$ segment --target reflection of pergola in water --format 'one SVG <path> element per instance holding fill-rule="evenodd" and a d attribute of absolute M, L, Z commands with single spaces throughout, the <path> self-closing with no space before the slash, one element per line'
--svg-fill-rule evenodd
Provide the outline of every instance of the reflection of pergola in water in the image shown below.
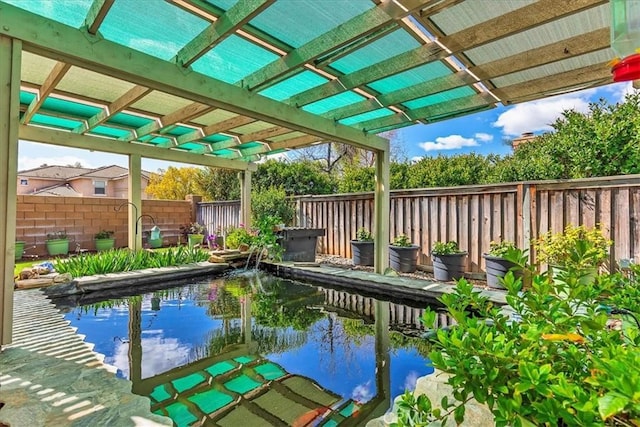
<path fill-rule="evenodd" d="M 349 426 L 383 414 L 391 404 L 389 345 L 389 302 L 375 302 L 376 395 L 368 402 L 361 404 L 341 397 L 321 387 L 311 379 L 287 373 L 282 367 L 256 354 L 257 343 L 252 341 L 251 330 L 251 294 L 246 294 L 241 304 L 242 342 L 227 346 L 223 352 L 148 378 L 142 379 L 141 300 L 133 300 L 129 306 L 129 369 L 133 392 L 150 397 L 153 411 L 159 414 L 171 416 L 178 425 L 199 425 L 208 419 L 214 420 L 219 426 L 260 425 L 266 421 L 272 425 L 281 426 L 295 425 L 304 426 L 315 420 L 325 426 Z"/>

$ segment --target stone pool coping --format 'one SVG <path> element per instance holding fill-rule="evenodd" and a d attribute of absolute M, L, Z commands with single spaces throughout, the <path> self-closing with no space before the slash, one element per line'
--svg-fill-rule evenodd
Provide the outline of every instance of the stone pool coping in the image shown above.
<path fill-rule="evenodd" d="M 157 283 L 160 279 L 164 282 L 175 281 L 205 275 L 220 274 L 230 268 L 227 263 L 211 263 L 206 261 L 197 263 L 169 267 L 153 268 L 132 271 L 80 277 L 68 283 L 52 285 L 44 289 L 45 293 L 50 297 L 66 296 L 94 292 L 111 289 L 128 288 Z"/>

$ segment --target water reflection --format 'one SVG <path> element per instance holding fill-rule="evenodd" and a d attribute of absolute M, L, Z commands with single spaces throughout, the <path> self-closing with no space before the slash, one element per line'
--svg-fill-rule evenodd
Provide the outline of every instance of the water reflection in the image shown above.
<path fill-rule="evenodd" d="M 251 274 L 190 285 L 77 307 L 67 316 L 106 358 L 106 362 L 117 366 L 120 375 L 132 380 L 134 393 L 151 397 L 152 411 L 171 416 L 178 425 L 199 425 L 208 418 L 219 425 L 232 425 L 242 419 L 245 425 L 252 425 L 247 416 L 261 425 L 317 425 L 358 425 L 375 416 L 381 415 L 390 406 L 392 397 L 415 383 L 415 379 L 430 372 L 426 358 L 428 348 L 425 341 L 389 331 L 393 329 L 418 328 L 421 310 L 335 290 L 303 285 L 266 276 Z"/>

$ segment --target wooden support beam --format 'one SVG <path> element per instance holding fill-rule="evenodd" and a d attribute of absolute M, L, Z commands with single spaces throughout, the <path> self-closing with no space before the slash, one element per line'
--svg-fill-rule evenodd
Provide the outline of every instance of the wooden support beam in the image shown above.
<path fill-rule="evenodd" d="M 376 152 L 375 161 L 375 170 L 374 209 L 374 240 L 379 243 L 375 245 L 374 266 L 375 273 L 379 274 L 383 274 L 389 265 L 389 257 L 388 246 L 386 243 L 390 241 L 390 228 L 389 224 L 390 206 L 390 155 L 389 150 L 380 150 Z"/>
<path fill-rule="evenodd" d="M 252 91 L 257 91 L 278 82 L 280 76 L 287 76 L 290 71 L 300 67 L 332 51 L 340 48 L 378 31 L 394 20 L 402 19 L 425 4 L 425 1 L 409 0 L 400 5 L 395 0 L 385 0 L 377 6 L 355 17 L 286 54 L 285 56 L 270 63 L 241 80 L 242 85 Z"/>
<path fill-rule="evenodd" d="M 283 149 L 290 149 L 297 148 L 309 145 L 315 142 L 322 141 L 322 139 L 316 136 L 310 135 L 301 136 L 285 140 L 274 142 L 268 143 L 273 151 Z"/>
<path fill-rule="evenodd" d="M 22 41 L 0 36 L 0 218 L 0 272 L 0 350 L 3 345 L 10 344 L 12 340 L 13 314 L 14 271 L 15 256 L 17 181 L 19 109 L 22 45 Z"/>
<path fill-rule="evenodd" d="M 152 89 L 139 85 L 132 88 L 110 104 L 103 110 L 88 119 L 86 124 L 82 124 L 72 131 L 75 133 L 84 133 L 103 123 L 109 119 L 109 118 L 125 109 L 152 91 Z"/>
<path fill-rule="evenodd" d="M 243 135 L 239 137 L 240 144 L 255 141 L 261 141 L 263 140 L 292 132 L 290 129 L 283 127 L 277 126 L 255 132 Z"/>
<path fill-rule="evenodd" d="M 248 229 L 250 228 L 251 224 L 251 171 L 241 171 L 239 175 L 241 190 L 241 197 L 240 222 L 242 224 Z"/>
<path fill-rule="evenodd" d="M 257 165 L 224 159 L 209 155 L 198 154 L 176 149 L 164 149 L 145 144 L 131 143 L 85 135 L 34 126 L 21 125 L 19 129 L 19 135 L 21 139 L 48 144 L 89 150 L 94 151 L 126 155 L 137 154 L 145 158 L 150 158 L 160 160 L 237 170 L 257 170 Z"/>
<path fill-rule="evenodd" d="M 153 132 L 159 131 L 159 133 L 164 133 L 170 130 L 177 123 L 187 121 L 211 111 L 215 108 L 213 107 L 195 102 L 166 115 L 143 126 L 135 130 L 133 136 L 120 138 L 120 140 L 127 141 L 131 141 L 135 139 L 139 139 Z"/>
<path fill-rule="evenodd" d="M 359 70 L 353 73 L 342 76 L 337 79 L 307 90 L 301 93 L 297 94 L 285 101 L 286 103 L 300 107 L 316 101 L 360 86 L 416 67 L 448 56 L 448 53 L 435 43 L 430 43 L 400 54 Z"/>
<path fill-rule="evenodd" d="M 177 138 L 177 144 L 179 145 L 206 137 L 207 136 L 214 135 L 218 133 L 227 131 L 231 129 L 255 122 L 256 120 L 250 117 L 242 116 L 236 116 L 225 120 L 205 127 L 199 130 L 182 135 Z"/>
<path fill-rule="evenodd" d="M 141 166 L 141 156 L 138 154 L 129 154 L 128 193 L 128 245 L 129 249 L 134 250 L 142 249 L 142 236 L 141 229 L 138 225 L 139 216 L 142 215 L 141 178 L 142 169 Z"/>
<path fill-rule="evenodd" d="M 84 22 L 84 26 L 89 33 L 94 35 L 98 33 L 98 29 L 106 17 L 108 12 L 112 6 L 115 0 L 94 0 L 88 12 Z"/>
<path fill-rule="evenodd" d="M 22 117 L 21 123 L 28 124 L 29 122 L 53 90 L 66 73 L 71 67 L 71 65 L 63 62 L 57 62 L 39 89 L 38 95 L 33 100 L 30 104 L 27 110 Z"/>
<path fill-rule="evenodd" d="M 177 54 L 174 60 L 177 64 L 183 67 L 187 67 L 199 59 L 204 54 L 231 35 L 261 12 L 272 4 L 276 0 L 240 0 L 223 14 L 213 23 L 199 34 L 182 48 Z"/>
<path fill-rule="evenodd" d="M 118 44 L 108 40 L 93 37 L 88 33 L 14 6 L 0 2 L 0 33 L 23 41 L 24 49 L 36 54 L 41 55 L 139 85 L 242 115 L 324 138 L 328 140 L 346 143 L 371 150 L 388 148 L 388 141 L 374 135 L 368 135 L 351 127 L 338 124 L 332 121 L 262 96 L 252 94 L 246 90 L 194 71 L 185 70 L 170 62 Z"/>

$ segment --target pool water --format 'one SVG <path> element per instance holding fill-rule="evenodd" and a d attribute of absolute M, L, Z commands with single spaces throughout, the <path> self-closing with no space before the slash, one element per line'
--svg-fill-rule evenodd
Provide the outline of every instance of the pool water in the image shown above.
<path fill-rule="evenodd" d="M 397 329 L 419 331 L 422 307 L 409 307 L 342 291 L 302 284 L 258 273 L 253 273 L 224 278 L 208 278 L 166 289 L 67 308 L 66 317 L 105 358 L 105 362 L 118 368 L 117 375 L 132 381 L 133 392 L 150 398 L 153 412 L 171 417 L 178 426 L 199 425 L 238 426 L 308 426 L 364 425 L 368 419 L 381 415 L 391 404 L 393 397 L 413 388 L 418 377 L 432 373 L 427 356 L 429 349 L 424 339 L 412 337 L 393 331 Z"/>

